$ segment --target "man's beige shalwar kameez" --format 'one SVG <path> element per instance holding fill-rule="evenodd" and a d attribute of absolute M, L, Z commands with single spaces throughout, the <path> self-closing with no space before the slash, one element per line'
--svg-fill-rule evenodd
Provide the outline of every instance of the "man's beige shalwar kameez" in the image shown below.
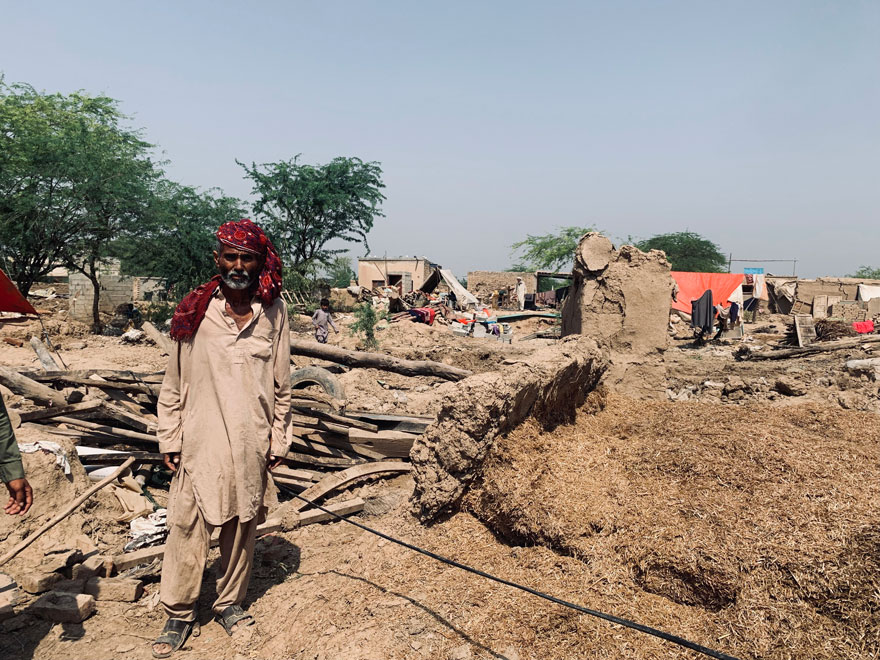
<path fill-rule="evenodd" d="M 267 462 L 269 455 L 284 455 L 289 447 L 290 413 L 290 348 L 287 310 L 282 298 L 265 308 L 256 298 L 252 304 L 253 318 L 240 330 L 226 311 L 224 297 L 218 288 L 193 339 L 175 344 L 163 382 L 158 404 L 160 452 L 180 454 L 180 465 L 170 487 L 168 518 L 169 534 L 164 557 L 161 585 L 161 601 L 169 617 L 193 621 L 213 529 L 220 527 L 221 572 L 217 584 L 218 597 L 213 606 L 214 613 L 243 601 L 249 581 L 256 529 L 267 483 Z"/>

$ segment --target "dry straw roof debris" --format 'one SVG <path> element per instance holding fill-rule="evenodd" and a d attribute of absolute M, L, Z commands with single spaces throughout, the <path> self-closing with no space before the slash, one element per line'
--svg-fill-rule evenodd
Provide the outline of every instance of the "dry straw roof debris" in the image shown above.
<path fill-rule="evenodd" d="M 583 563 L 585 596 L 596 594 L 616 614 L 667 630 L 742 658 L 866 658 L 880 655 L 880 426 L 875 415 L 806 405 L 775 410 L 773 416 L 758 407 L 731 408 L 717 404 L 631 401 L 618 395 L 592 394 L 575 423 L 544 433 L 530 421 L 499 441 L 479 481 L 466 500 L 466 507 L 498 534 L 515 544 L 542 546 Z M 581 641 L 583 653 L 593 653 L 587 640 Z M 657 657 L 646 651 L 631 657 Z"/>

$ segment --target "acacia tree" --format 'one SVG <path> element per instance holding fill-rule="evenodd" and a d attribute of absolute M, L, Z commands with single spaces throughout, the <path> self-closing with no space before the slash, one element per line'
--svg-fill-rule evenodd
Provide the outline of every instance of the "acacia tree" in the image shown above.
<path fill-rule="evenodd" d="M 865 279 L 880 279 L 880 268 L 876 268 L 868 266 L 861 266 L 856 272 L 847 276 L 849 277 Z"/>
<path fill-rule="evenodd" d="M 727 267 L 727 259 L 716 244 L 694 232 L 685 231 L 655 235 L 650 238 L 636 242 L 635 246 L 644 251 L 655 249 L 665 252 L 673 270 L 691 272 L 725 272 Z"/>
<path fill-rule="evenodd" d="M 329 248 L 327 244 L 334 239 L 350 242 L 361 242 L 368 251 L 367 236 L 376 218 L 384 216 L 379 207 L 385 198 L 381 191 L 384 187 L 380 165 L 376 162 L 364 162 L 357 158 L 339 157 L 324 165 L 310 165 L 299 163 L 298 156 L 290 160 L 251 166 L 236 161 L 245 171 L 245 176 L 253 181 L 254 212 L 271 237 L 295 279 L 304 277 L 318 265 L 330 266 L 334 257 L 347 250 Z"/>
<path fill-rule="evenodd" d="M 596 229 L 587 227 L 570 226 L 561 228 L 555 233 L 549 233 L 541 235 L 529 235 L 524 239 L 515 243 L 511 247 L 514 252 L 521 252 L 520 259 L 524 260 L 517 263 L 510 270 L 515 271 L 558 270 L 572 262 L 579 239 L 585 234 Z"/>
<path fill-rule="evenodd" d="M 241 200 L 227 196 L 216 188 L 202 193 L 193 188 L 163 179 L 157 182 L 142 224 L 114 244 L 114 253 L 120 258 L 123 272 L 134 275 L 148 275 L 164 279 L 168 290 L 174 297 L 179 298 L 214 275 L 216 270 L 212 255 L 216 245 L 215 231 L 224 222 L 240 219 L 245 214 Z"/>
<path fill-rule="evenodd" d="M 74 94 L 69 96 L 41 93 L 24 84 L 6 85 L 0 78 L 0 260 L 25 296 L 34 282 L 64 262 L 66 251 L 82 230 L 85 220 L 79 197 L 79 185 L 88 175 L 89 162 L 79 155 L 89 140 L 89 126 L 110 112 L 110 100 Z"/>

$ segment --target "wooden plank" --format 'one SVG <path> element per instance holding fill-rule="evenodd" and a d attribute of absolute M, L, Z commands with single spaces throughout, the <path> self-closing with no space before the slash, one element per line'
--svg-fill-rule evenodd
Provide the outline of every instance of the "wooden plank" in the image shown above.
<path fill-rule="evenodd" d="M 103 391 L 110 397 L 110 399 L 115 403 L 125 408 L 132 413 L 145 420 L 151 426 L 148 428 L 154 428 L 158 423 L 158 418 L 145 407 L 131 398 L 128 394 L 117 389 L 107 389 Z M 137 395 L 140 396 L 149 396 L 147 395 Z"/>
<path fill-rule="evenodd" d="M 298 452 L 289 451 L 284 458 L 292 462 L 331 468 L 344 468 L 367 463 L 365 459 L 354 460 L 350 459 L 315 456 Z"/>
<path fill-rule="evenodd" d="M 103 402 L 98 400 L 88 400 L 77 403 L 63 406 L 52 407 L 42 410 L 24 413 L 20 413 L 21 422 L 29 422 L 77 413 L 93 411 L 102 407 Z"/>
<path fill-rule="evenodd" d="M 381 431 L 377 433 L 371 433 L 352 428 L 349 432 L 349 441 L 353 444 L 361 444 L 388 457 L 398 457 L 407 458 L 418 435 L 396 431 Z"/>
<path fill-rule="evenodd" d="M 118 452 L 84 455 L 80 456 L 80 462 L 85 465 L 93 464 L 98 465 L 119 463 L 121 461 L 129 457 L 134 458 L 136 463 L 164 464 L 164 454 L 149 452 L 132 451 L 130 452 Z"/>
<path fill-rule="evenodd" d="M 363 477 L 388 472 L 409 472 L 412 466 L 408 463 L 386 461 L 356 466 L 328 476 L 312 486 L 301 494 L 304 499 L 314 501 L 341 487 L 345 486 Z M 299 500 L 290 503 L 291 508 L 295 511 L 300 511 L 309 504 Z"/>
<path fill-rule="evenodd" d="M 325 476 L 325 473 L 311 470 L 290 468 L 283 465 L 281 465 L 271 470 L 272 474 L 294 479 L 316 482 Z"/>
<path fill-rule="evenodd" d="M 161 545 L 142 549 L 114 556 L 112 560 L 117 571 L 123 571 L 138 565 L 151 563 L 154 559 L 164 557 L 165 545 Z M 323 507 L 341 516 L 348 515 L 362 511 L 364 507 L 364 500 L 360 498 L 353 498 L 342 502 L 330 504 Z M 293 527 L 310 525 L 334 519 L 332 515 L 319 510 L 315 510 L 301 513 L 291 521 Z M 272 517 L 257 528 L 257 536 L 285 531 L 286 527 L 284 522 L 277 518 Z M 212 538 L 211 546 L 219 544 L 219 538 Z"/>
<path fill-rule="evenodd" d="M 144 373 L 120 370 L 98 369 L 89 369 L 87 370 L 73 370 L 38 372 L 23 372 L 24 375 L 41 382 L 52 382 L 58 379 L 67 377 L 88 379 L 92 376 L 99 376 L 105 379 L 127 382 L 142 382 L 150 384 L 161 384 L 164 377 L 164 372 L 150 373 Z"/>
<path fill-rule="evenodd" d="M 296 406 L 295 409 L 304 414 L 312 416 L 331 422 L 347 426 L 360 428 L 364 430 L 375 432 L 379 430 L 377 425 L 344 415 L 332 413 L 322 410 L 317 410 L 305 407 Z"/>
<path fill-rule="evenodd" d="M 816 341 L 817 337 L 812 316 L 804 314 L 797 314 L 794 318 L 796 332 L 799 347 L 804 347 Z"/>
<path fill-rule="evenodd" d="M 156 424 L 141 416 L 105 401 L 102 410 L 102 414 L 124 424 L 126 424 L 143 433 L 152 432 L 156 431 Z"/>
<path fill-rule="evenodd" d="M 106 435 L 115 436 L 119 436 L 123 438 L 137 440 L 144 442 L 159 443 L 156 436 L 120 428 L 108 426 L 103 424 L 73 418 L 63 417 L 56 417 L 55 421 L 91 430 L 97 431 Z"/>
<path fill-rule="evenodd" d="M 149 321 L 145 321 L 141 327 L 147 337 L 154 342 L 161 352 L 166 355 L 171 355 L 173 348 L 173 340 L 162 333 Z"/>
<path fill-rule="evenodd" d="M 57 370 L 61 368 L 59 366 L 51 355 L 46 345 L 36 336 L 31 336 L 30 343 L 44 369 L 48 371 Z"/>
<path fill-rule="evenodd" d="M 828 295 L 817 295 L 813 297 L 812 306 L 812 315 L 813 319 L 823 319 L 827 317 L 828 305 Z"/>

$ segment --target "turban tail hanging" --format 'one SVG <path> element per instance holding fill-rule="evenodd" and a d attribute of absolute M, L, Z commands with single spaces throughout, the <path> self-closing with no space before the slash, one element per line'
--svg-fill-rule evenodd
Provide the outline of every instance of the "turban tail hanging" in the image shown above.
<path fill-rule="evenodd" d="M 264 265 L 257 278 L 257 286 L 255 294 L 265 306 L 271 305 L 280 294 L 282 282 L 281 270 L 282 266 L 278 253 L 262 229 L 248 219 L 223 224 L 216 233 L 217 239 L 223 244 L 264 257 Z M 176 309 L 171 321 L 170 336 L 177 341 L 186 341 L 193 337 L 204 317 L 212 296 L 222 280 L 217 274 L 209 281 L 201 285 L 185 296 Z"/>

